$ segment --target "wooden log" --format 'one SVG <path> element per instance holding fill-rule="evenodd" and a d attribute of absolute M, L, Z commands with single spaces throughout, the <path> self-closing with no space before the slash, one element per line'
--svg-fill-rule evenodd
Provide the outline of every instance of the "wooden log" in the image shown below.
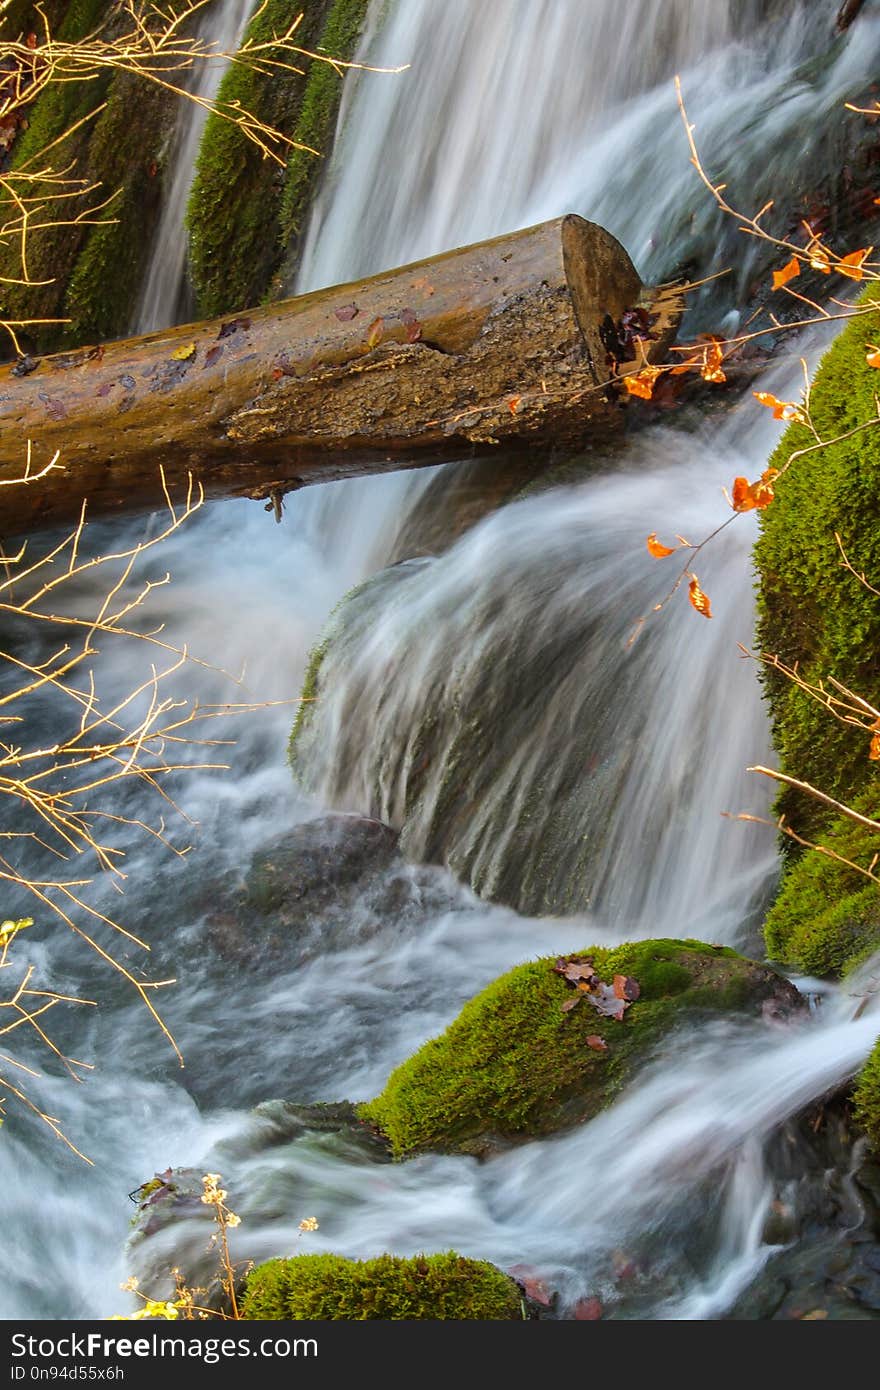
<path fill-rule="evenodd" d="M 191 473 L 209 495 L 275 497 L 304 484 L 464 457 L 509 445 L 578 447 L 619 427 L 622 412 L 613 372 L 644 351 L 650 360 L 662 355 L 675 333 L 683 305 L 678 287 L 645 288 L 624 249 L 605 230 L 572 215 L 365 279 L 218 319 L 0 368 L 0 481 L 19 478 L 30 442 L 32 474 L 41 471 L 58 451 L 58 467 L 26 486 L 0 486 L 0 535 L 75 520 L 86 498 L 90 515 L 161 504 L 160 463 L 170 488 L 177 494 Z M 651 335 L 637 346 L 620 318 L 632 309 Z"/>

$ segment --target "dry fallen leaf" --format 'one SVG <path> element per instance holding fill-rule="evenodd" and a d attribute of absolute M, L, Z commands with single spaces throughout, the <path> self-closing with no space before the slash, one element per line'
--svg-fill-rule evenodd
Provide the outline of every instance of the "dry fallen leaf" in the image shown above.
<path fill-rule="evenodd" d="M 171 360 L 181 362 L 190 360 L 196 354 L 196 344 L 192 342 L 178 348 L 171 353 Z"/>
<path fill-rule="evenodd" d="M 596 973 L 595 969 L 591 963 L 580 961 L 571 961 L 566 963 L 564 968 L 561 972 L 567 980 L 574 982 L 585 980 L 590 980 Z"/>
<path fill-rule="evenodd" d="M 632 1002 L 638 999 L 640 995 L 640 987 L 635 979 L 631 977 L 619 975 L 615 975 L 613 981 L 613 988 L 616 996 L 627 1001 Z"/>
<path fill-rule="evenodd" d="M 608 1050 L 608 1044 L 600 1035 L 588 1035 L 585 1041 L 590 1048 L 597 1051 L 604 1052 Z"/>
<path fill-rule="evenodd" d="M 573 1320 L 601 1320 L 603 1313 L 603 1307 L 599 1299 L 594 1296 L 578 1301 L 573 1310 Z"/>
<path fill-rule="evenodd" d="M 621 1021 L 629 1002 L 618 997 L 615 993 L 613 986 L 599 981 L 594 989 L 587 997 L 589 1002 L 602 1016 Z"/>
<path fill-rule="evenodd" d="M 524 1290 L 527 1296 L 534 1301 L 544 1306 L 549 1306 L 551 1302 L 551 1295 L 546 1284 L 533 1265 L 517 1264 L 508 1268 L 508 1272 Z"/>

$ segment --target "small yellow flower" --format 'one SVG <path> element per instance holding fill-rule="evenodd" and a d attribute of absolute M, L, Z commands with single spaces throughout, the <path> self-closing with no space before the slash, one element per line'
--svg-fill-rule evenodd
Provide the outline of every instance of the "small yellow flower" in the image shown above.
<path fill-rule="evenodd" d="M 121 1291 L 134 1292 L 138 1289 L 139 1283 L 138 1279 L 134 1276 L 129 1276 L 120 1286 Z"/>
<path fill-rule="evenodd" d="M 241 1217 L 232 1212 L 229 1212 L 226 1217 L 226 1223 L 228 1227 L 235 1228 L 241 1224 Z"/>
<path fill-rule="evenodd" d="M 302 1232 L 311 1232 L 316 1231 L 319 1227 L 319 1223 L 317 1219 L 313 1217 L 303 1218 L 299 1223 L 299 1230 Z"/>

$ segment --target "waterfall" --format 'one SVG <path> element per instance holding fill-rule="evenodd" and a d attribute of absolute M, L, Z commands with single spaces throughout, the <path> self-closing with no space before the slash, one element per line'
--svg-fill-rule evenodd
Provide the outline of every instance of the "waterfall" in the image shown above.
<path fill-rule="evenodd" d="M 177 319 L 185 286 L 186 245 L 184 217 L 198 150 L 208 114 L 204 105 L 180 98 L 180 110 L 168 160 L 171 173 L 138 305 L 132 323 L 132 333 L 145 333 L 168 326 Z M 204 11 L 198 26 L 198 37 L 218 54 L 234 52 L 238 46 L 255 0 L 215 0 Z M 215 97 L 227 64 L 220 58 L 197 63 L 191 76 L 190 91 L 201 101 L 210 101 Z"/>
<path fill-rule="evenodd" d="M 447 868 L 412 864 L 389 870 L 331 926 L 317 915 L 290 960 L 283 952 L 264 969 L 224 957 L 209 921 L 247 871 L 253 851 L 325 806 L 298 798 L 283 762 L 289 708 L 244 723 L 228 775 L 195 774 L 179 788 L 179 802 L 199 827 L 192 857 L 158 860 L 156 847 L 130 846 L 124 924 L 152 942 L 152 972 L 178 979 L 160 1000 L 188 1063 L 181 1073 L 137 1002 L 75 942 L 38 923 L 28 934 L 40 974 L 103 1004 L 65 1019 L 65 1045 L 97 1066 L 82 1087 L 50 1073 L 33 1090 L 96 1163 L 90 1170 L 21 1111 L 10 1113 L 1 1138 L 15 1179 L 0 1188 L 0 1214 L 9 1253 L 3 1291 L 7 1318 L 80 1318 L 122 1311 L 129 1190 L 172 1163 L 224 1173 L 243 1219 L 231 1246 L 234 1260 L 286 1253 L 300 1217 L 317 1215 L 321 1229 L 300 1248 L 364 1256 L 442 1249 L 538 1268 L 558 1292 L 563 1316 L 586 1294 L 637 1318 L 723 1317 L 777 1251 L 764 1221 L 783 1188 L 771 1136 L 858 1068 L 880 1030 L 880 1014 L 854 1001 L 858 981 L 830 990 L 823 1006 L 790 1031 L 744 1021 L 675 1035 L 632 1089 L 592 1123 L 489 1160 L 433 1155 L 379 1168 L 314 1135 L 266 1144 L 266 1118 L 246 1113 L 257 1101 L 363 1099 L 379 1092 L 391 1069 L 446 1026 L 470 996 L 519 960 L 663 931 L 741 941 L 773 866 L 772 831 L 732 824 L 719 814 L 764 805 L 742 769 L 765 748 L 767 733 L 752 667 L 736 650 L 750 639 L 749 517 L 741 517 L 698 569 L 716 615 L 707 623 L 678 595 L 628 648 L 632 622 L 651 607 L 676 560 L 650 561 L 643 546 L 649 530 L 700 537 L 725 513 L 719 485 L 762 469 L 776 429 L 744 400 L 730 420 L 711 411 L 697 430 L 652 425 L 574 484 L 521 497 L 439 553 L 388 570 L 349 671 L 334 669 L 318 782 L 329 800 L 401 817 L 413 729 L 444 682 L 475 702 L 485 690 L 510 726 L 486 735 L 484 801 L 462 816 Z M 806 185 L 835 163 L 826 130 L 879 69 L 880 17 L 870 6 L 847 34 L 834 40 L 824 5 L 713 0 L 400 0 L 375 6 L 363 55 L 379 65 L 412 64 L 400 75 L 363 72 L 348 79 L 338 148 L 312 222 L 298 288 L 339 281 L 573 210 L 604 224 L 626 244 L 644 280 L 660 279 L 689 258 L 706 274 L 734 255 L 690 165 L 671 80 L 678 70 L 709 166 L 755 207 L 775 181 Z M 385 564 L 416 479 L 389 476 L 307 490 L 290 498 L 280 527 L 251 502 L 211 506 L 161 553 L 176 582 L 151 596 L 150 620 L 213 664 L 246 669 L 244 697 L 282 698 L 298 691 L 310 648 L 339 597 Z M 566 797 L 570 804 L 545 900 L 521 910 L 480 899 L 462 879 L 493 895 L 521 851 L 509 827 L 534 789 L 542 791 L 522 853 L 540 869 L 540 840 Z M 182 212 L 195 150 L 182 143 L 152 270 L 168 275 L 164 307 L 142 308 L 141 328 L 173 318 L 183 245 Z M 709 324 L 732 312 L 755 253 L 736 244 L 738 273 L 705 288 L 692 318 Z M 442 760 L 429 774 L 409 834 L 413 857 L 423 856 L 440 799 Z M 585 899 L 566 898 L 584 833 L 599 836 Z M 200 667 L 192 686 L 205 701 L 229 696 L 214 672 Z M 105 667 L 120 689 L 131 688 L 131 661 L 107 650 Z M 204 1230 L 180 1223 L 181 1259 L 204 1246 Z M 248 6 L 218 3 L 207 8 L 233 30 Z M 784 394 L 792 363 L 779 362 L 763 384 Z M 637 1273 L 621 1295 L 620 1254 Z"/>

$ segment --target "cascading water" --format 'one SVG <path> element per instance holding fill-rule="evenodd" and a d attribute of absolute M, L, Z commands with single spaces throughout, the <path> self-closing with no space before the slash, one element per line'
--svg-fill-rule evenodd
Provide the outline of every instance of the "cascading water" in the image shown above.
<path fill-rule="evenodd" d="M 184 216 L 198 150 L 208 113 L 202 102 L 210 102 L 215 96 L 227 64 L 225 59 L 200 63 L 194 70 L 191 91 L 200 100 L 182 102 L 169 161 L 171 175 L 140 298 L 132 323 L 132 333 L 147 333 L 176 322 L 185 281 L 186 247 Z M 235 52 L 253 7 L 253 0 L 215 0 L 204 12 L 199 24 L 199 37 L 218 54 Z"/>
<path fill-rule="evenodd" d="M 75 993 L 101 992 L 102 1009 L 70 1017 L 65 1045 L 99 1065 L 82 1089 L 50 1076 L 34 1092 L 97 1162 L 89 1170 L 19 1112 L 2 1133 L 14 1181 L 0 1190 L 7 1248 L 6 1317 L 98 1317 L 121 1308 L 128 1190 L 171 1163 L 215 1168 L 227 1177 L 243 1221 L 232 1248 L 235 1259 L 286 1253 L 302 1215 L 322 1221 L 307 1247 L 362 1255 L 444 1248 L 539 1268 L 560 1292 L 563 1312 L 588 1293 L 628 1317 L 721 1317 L 776 1252 L 765 1221 L 788 1178 L 764 1142 L 803 1107 L 854 1073 L 877 1035 L 880 1016 L 840 991 L 792 1032 L 745 1024 L 677 1036 L 641 1082 L 589 1126 L 488 1160 L 431 1156 L 380 1166 L 332 1137 L 286 1131 L 283 1108 L 248 1116 L 244 1108 L 277 1095 L 305 1101 L 376 1095 L 393 1067 L 444 1026 L 477 989 L 523 958 L 664 931 L 738 942 L 771 866 L 768 840 L 719 816 L 757 805 L 743 766 L 762 755 L 767 737 L 751 669 L 735 649 L 749 639 L 748 518 L 740 518 L 699 568 L 717 613 L 710 625 L 679 604 L 653 616 L 632 649 L 625 644 L 635 618 L 650 609 L 661 571 L 644 560 L 644 535 L 663 526 L 701 536 L 719 518 L 718 484 L 763 468 L 771 440 L 741 405 L 732 424 L 643 430 L 625 457 L 579 485 L 528 496 L 485 521 L 441 556 L 406 566 L 371 620 L 397 670 L 386 698 L 369 707 L 382 676 L 368 633 L 322 719 L 352 705 L 320 773 L 324 786 L 360 805 L 386 758 L 379 810 L 394 815 L 410 760 L 406 742 L 444 668 L 473 697 L 525 659 L 537 671 L 547 652 L 547 709 L 533 686 L 526 710 L 511 704 L 508 755 L 496 763 L 459 841 L 463 871 L 492 892 L 519 851 L 499 813 L 547 771 L 530 854 L 535 856 L 561 793 L 576 813 L 559 826 L 560 901 L 541 900 L 542 919 L 480 901 L 442 868 L 387 867 L 330 922 L 321 913 L 268 969 L 220 954 L 215 916 L 257 849 L 315 810 L 297 800 L 282 762 L 288 713 L 271 711 L 243 737 L 228 776 L 194 774 L 179 790 L 183 806 L 202 825 L 193 862 L 165 861 L 132 846 L 125 922 L 153 942 L 153 973 L 179 977 L 164 1009 L 188 1062 L 180 1074 L 135 1002 L 55 932 L 28 947 L 44 975 Z M 879 66 L 880 17 L 870 5 L 850 34 L 832 42 L 821 5 L 737 5 L 725 0 L 635 0 L 626 6 L 570 0 L 407 1 L 393 9 L 368 54 L 377 63 L 413 62 L 406 75 L 360 74 L 343 107 L 346 134 L 313 223 L 300 288 L 343 279 L 572 210 L 605 224 L 628 245 L 645 280 L 661 279 L 690 256 L 706 274 L 723 258 L 718 220 L 690 169 L 671 84 L 678 67 L 709 166 L 739 180 L 751 205 L 782 171 L 775 154 L 789 141 L 786 177 L 807 183 L 818 137 Z M 277 699 L 299 689 L 308 649 L 340 594 L 385 563 L 407 481 L 373 478 L 293 496 L 279 528 L 248 502 L 212 507 L 161 556 L 176 585 L 157 594 L 167 634 L 232 670 L 247 663 L 247 695 Z M 589 919 L 566 894 L 588 818 L 604 832 L 590 867 Z M 174 1235 L 176 1257 L 197 1267 L 205 1232 L 181 1222 Z M 437 793 L 433 770 L 412 831 L 413 852 L 422 852 Z M 699 315 L 729 313 L 735 290 L 707 286 Z M 569 777 L 565 748 L 586 736 L 587 758 Z M 132 669 L 108 653 L 111 678 L 127 689 Z M 202 698 L 224 698 L 209 671 L 199 673 Z M 619 1290 L 619 1252 L 635 1270 L 629 1292 Z M 189 181 L 192 155 L 180 154 L 181 188 Z"/>

